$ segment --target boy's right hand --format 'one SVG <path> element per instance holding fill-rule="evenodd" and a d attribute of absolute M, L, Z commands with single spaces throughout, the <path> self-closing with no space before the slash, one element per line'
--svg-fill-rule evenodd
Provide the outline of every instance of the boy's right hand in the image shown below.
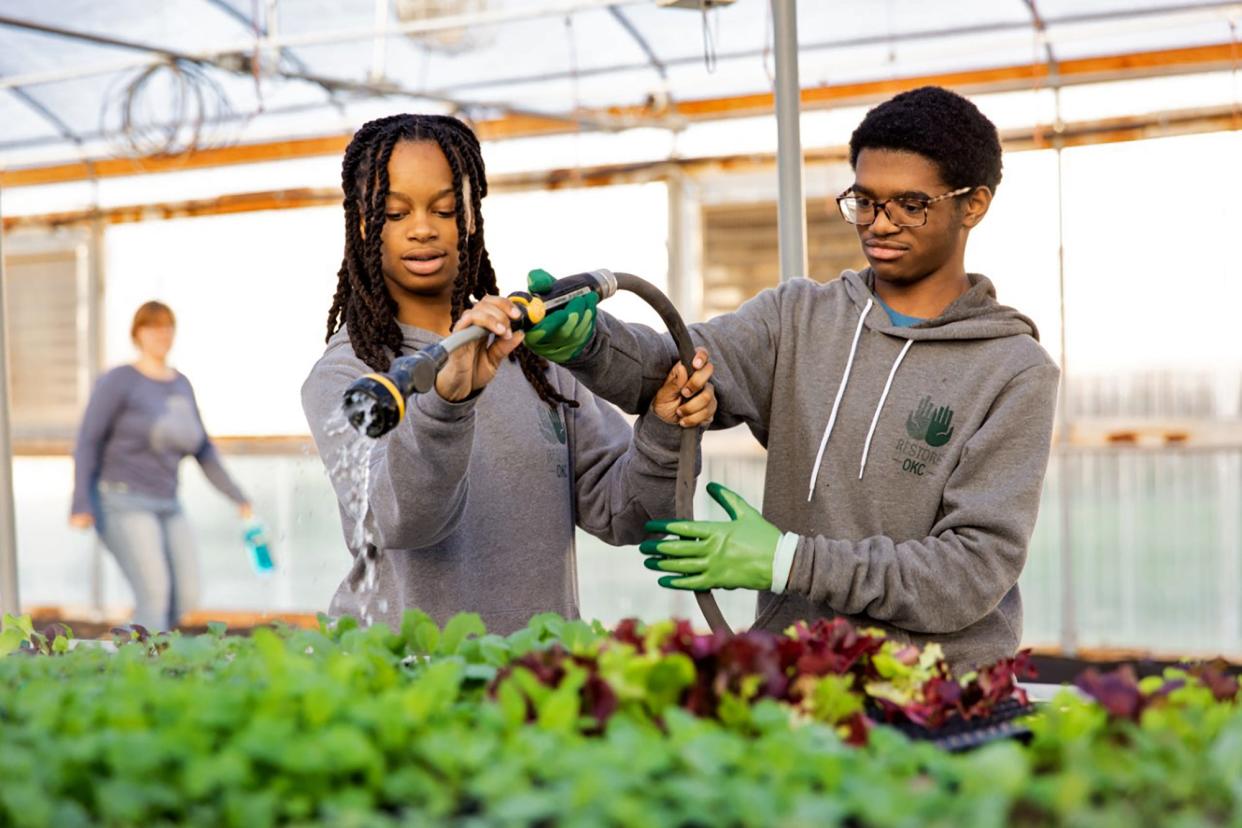
<path fill-rule="evenodd" d="M 663 386 L 658 390 L 650 405 L 650 411 L 665 422 L 687 428 L 694 428 L 709 425 L 714 417 L 717 407 L 714 387 L 709 381 L 714 371 L 707 349 L 698 347 L 693 361 L 694 373 L 687 380 L 685 368 L 679 360 L 670 371 Z"/>
<path fill-rule="evenodd" d="M 524 334 L 511 332 L 511 322 L 520 316 L 520 311 L 505 297 L 487 296 L 465 311 L 453 328 L 453 333 L 473 325 L 483 328 L 494 335 L 489 346 L 487 337 L 480 338 L 454 350 L 437 376 L 435 389 L 445 401 L 459 402 L 485 386 L 494 378 L 501 363 L 522 343 Z"/>
<path fill-rule="evenodd" d="M 528 332 L 525 342 L 528 349 L 549 361 L 560 364 L 568 361 L 579 355 L 590 341 L 594 333 L 598 295 L 592 291 L 573 300 L 549 314 Z M 550 290 L 556 280 L 542 268 L 528 272 L 528 291 L 535 295 L 540 295 Z"/>
<path fill-rule="evenodd" d="M 76 529 L 83 530 L 90 529 L 94 524 L 94 517 L 90 512 L 84 513 L 75 513 L 70 516 L 69 522 L 71 527 Z"/>

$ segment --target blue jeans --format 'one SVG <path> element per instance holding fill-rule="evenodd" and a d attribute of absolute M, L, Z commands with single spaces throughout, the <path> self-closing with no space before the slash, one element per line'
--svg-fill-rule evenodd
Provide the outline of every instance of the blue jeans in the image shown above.
<path fill-rule="evenodd" d="M 199 596 L 199 577 L 196 550 L 191 529 L 176 499 L 161 498 L 134 492 L 125 485 L 100 481 L 98 487 L 99 509 L 98 531 L 105 545 L 113 555 L 128 580 L 134 595 L 133 621 L 146 627 L 152 632 L 170 629 L 176 625 L 183 613 L 196 607 Z"/>

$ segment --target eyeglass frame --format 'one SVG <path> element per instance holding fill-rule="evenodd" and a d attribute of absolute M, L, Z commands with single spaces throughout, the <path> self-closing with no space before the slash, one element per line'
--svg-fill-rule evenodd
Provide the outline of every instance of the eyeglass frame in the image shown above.
<path fill-rule="evenodd" d="M 927 221 L 927 208 L 932 204 L 951 198 L 960 196 L 973 191 L 984 185 L 974 185 L 960 188 L 928 199 L 909 196 L 900 196 L 882 200 L 872 200 L 873 204 L 874 215 L 871 221 L 866 223 L 860 223 L 852 222 L 846 217 L 842 202 L 845 198 L 859 198 L 851 193 L 852 187 L 848 189 L 836 197 L 839 211 L 845 221 L 853 226 L 864 227 L 872 225 L 878 217 L 881 210 L 892 224 L 897 227 L 914 228 L 925 226 Z M 898 224 L 887 210 L 887 205 L 892 202 L 901 200 L 917 201 L 923 204 L 923 223 L 915 225 Z"/>

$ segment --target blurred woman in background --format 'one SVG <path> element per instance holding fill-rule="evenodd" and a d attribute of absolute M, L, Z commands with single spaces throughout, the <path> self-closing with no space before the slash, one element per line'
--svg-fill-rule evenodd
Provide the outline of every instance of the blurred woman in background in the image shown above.
<path fill-rule="evenodd" d="M 152 300 L 136 310 L 130 335 L 139 352 L 136 362 L 111 369 L 98 380 L 84 414 L 74 453 L 75 479 L 70 524 L 79 529 L 95 528 L 131 584 L 135 602 L 133 621 L 153 631 L 175 627 L 182 614 L 196 606 L 199 595 L 199 577 L 194 538 L 177 497 L 178 467 L 184 457 L 192 454 L 214 486 L 237 505 L 243 520 L 253 514 L 248 500 L 224 468 L 205 430 L 189 380 L 166 361 L 175 336 L 175 317 L 170 307 Z"/>

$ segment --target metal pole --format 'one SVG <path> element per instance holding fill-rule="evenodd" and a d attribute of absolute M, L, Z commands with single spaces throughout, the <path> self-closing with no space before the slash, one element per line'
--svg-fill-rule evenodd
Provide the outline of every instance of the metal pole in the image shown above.
<path fill-rule="evenodd" d="M 84 292 L 86 332 L 84 354 L 80 375 L 84 381 L 78 398 L 85 403 L 102 371 L 104 360 L 104 256 L 105 252 L 104 221 L 98 210 L 98 178 L 92 178 L 92 198 L 96 211 L 91 224 L 88 252 L 86 288 Z M 91 602 L 96 620 L 104 618 L 106 602 L 104 548 L 98 532 L 90 530 L 91 544 L 90 588 Z"/>
<path fill-rule="evenodd" d="M 775 104 L 778 133 L 778 171 L 779 193 L 778 206 L 780 269 L 782 282 L 807 275 L 806 230 L 806 213 L 804 195 L 804 172 L 800 136 L 800 92 L 796 11 L 796 0 L 770 0 L 773 17 L 775 71 Z"/>
<path fill-rule="evenodd" d="M 20 608 L 18 587 L 16 537 L 9 413 L 8 359 L 5 299 L 6 280 L 4 274 L 3 216 L 2 201 L 0 201 L 0 612 L 17 614 Z"/>
<path fill-rule="evenodd" d="M 1218 648 L 1232 657 L 1239 653 L 1242 636 L 1238 621 L 1242 618 L 1239 606 L 1239 589 L 1242 584 L 1242 524 L 1236 506 L 1242 499 L 1242 459 L 1236 451 L 1218 451 L 1216 459 L 1218 548 L 1220 559 L 1216 580 L 1219 606 L 1218 615 Z"/>
<path fill-rule="evenodd" d="M 701 207 L 698 190 L 692 178 L 680 170 L 674 169 L 667 176 L 669 218 L 668 223 L 668 281 L 667 294 L 687 322 L 691 323 L 702 320 L 702 232 Z"/>
<path fill-rule="evenodd" d="M 369 80 L 377 83 L 382 81 L 386 75 L 386 54 L 387 38 L 378 33 L 373 39 L 372 56 L 372 68 L 369 76 Z M 377 33 L 382 31 L 387 25 L 389 17 L 389 0 L 376 0 L 375 11 L 375 28 Z"/>
<path fill-rule="evenodd" d="M 1072 423 L 1069 412 L 1070 396 L 1065 278 L 1064 237 L 1064 202 L 1063 137 L 1064 123 L 1061 116 L 1060 85 L 1053 87 L 1055 111 L 1055 126 L 1054 141 L 1056 164 L 1059 316 L 1060 320 L 1060 365 L 1061 373 L 1058 406 L 1058 455 L 1060 459 L 1059 477 L 1060 547 L 1061 591 L 1062 595 L 1060 644 L 1063 655 L 1075 656 L 1079 643 L 1073 526 L 1074 483 L 1077 469 L 1076 458 L 1071 442 Z"/>
<path fill-rule="evenodd" d="M 1055 151 L 1056 173 L 1058 284 L 1060 333 L 1060 383 L 1058 401 L 1058 442 L 1055 455 L 1059 458 L 1059 555 L 1061 584 L 1061 648 L 1064 655 L 1075 656 L 1079 642 L 1077 599 L 1073 542 L 1073 486 L 1077 469 L 1076 457 L 1071 441 L 1073 425 L 1069 413 L 1069 365 L 1067 345 L 1064 238 L 1064 173 L 1063 158 L 1065 125 L 1062 114 L 1060 64 L 1046 35 L 1047 24 L 1038 10 L 1036 0 L 1025 0 L 1037 36 L 1034 44 L 1037 51 L 1041 45 L 1045 53 L 1049 82 L 1054 96 L 1054 122 L 1053 145 Z"/>

